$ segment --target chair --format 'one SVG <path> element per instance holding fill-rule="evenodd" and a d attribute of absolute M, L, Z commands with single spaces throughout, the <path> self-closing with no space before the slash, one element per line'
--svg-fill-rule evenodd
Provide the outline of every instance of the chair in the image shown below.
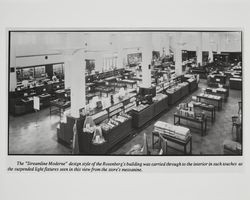
<path fill-rule="evenodd" d="M 155 140 L 154 139 L 155 137 L 159 138 L 159 132 L 155 131 L 153 131 L 152 134 L 152 147 L 154 150 L 154 144 L 157 142 L 159 141 L 154 142 Z"/>
<path fill-rule="evenodd" d="M 224 154 L 231 155 L 241 155 L 242 153 L 242 145 L 240 143 L 230 140 L 225 140 L 223 143 Z"/>
<path fill-rule="evenodd" d="M 149 155 L 150 153 L 148 149 L 148 143 L 146 134 L 144 132 L 143 139 L 143 145 L 139 144 L 137 144 L 133 146 L 132 147 L 126 154 L 129 155 Z"/>
<path fill-rule="evenodd" d="M 232 116 L 232 131 L 233 133 L 233 128 L 236 127 L 237 129 L 237 124 L 238 116 Z"/>
<path fill-rule="evenodd" d="M 242 102 L 240 102 L 242 101 L 238 102 L 238 114 L 242 113 Z"/>
<path fill-rule="evenodd" d="M 163 135 L 159 133 L 160 145 L 161 150 L 160 148 L 161 151 L 162 149 L 162 154 L 160 155 L 167 155 L 167 141 L 168 143 L 167 139 L 162 136 Z"/>

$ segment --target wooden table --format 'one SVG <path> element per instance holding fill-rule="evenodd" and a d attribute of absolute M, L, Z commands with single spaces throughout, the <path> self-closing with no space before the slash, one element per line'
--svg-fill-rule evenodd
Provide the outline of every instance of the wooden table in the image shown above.
<path fill-rule="evenodd" d="M 242 141 L 242 121 L 238 118 L 237 122 L 235 123 L 236 127 L 236 141 L 241 143 Z"/>
<path fill-rule="evenodd" d="M 50 117 L 52 113 L 55 112 L 60 114 L 60 119 L 61 117 L 61 113 L 65 111 L 66 108 L 70 107 L 70 102 L 68 101 L 64 101 L 59 99 L 55 99 L 57 100 L 50 101 Z M 54 107 L 55 107 L 55 109 L 51 109 Z"/>
<path fill-rule="evenodd" d="M 108 98 L 108 94 L 112 92 L 114 92 L 115 88 L 114 90 L 114 86 L 111 87 L 99 87 L 95 89 L 96 91 L 100 92 L 100 95 L 101 97 L 104 92 Z"/>
<path fill-rule="evenodd" d="M 182 146 L 184 147 L 184 153 L 187 154 L 187 148 L 186 148 L 189 143 L 190 146 L 189 154 L 192 154 L 192 135 L 190 134 L 187 138 L 186 140 L 182 140 L 166 134 L 161 134 L 163 137 L 167 139 L 167 140 Z M 154 148 L 154 138 L 155 136 L 159 136 L 160 133 L 154 130 L 152 133 L 152 148 Z M 167 144 L 167 146 L 166 149 L 168 146 Z"/>
<path fill-rule="evenodd" d="M 216 106 L 218 110 L 221 110 L 222 108 L 222 98 L 220 97 L 217 99 L 210 97 L 201 95 L 197 95 L 197 98 L 200 103 L 202 99 L 216 102 L 217 104 L 217 106 Z"/>
<path fill-rule="evenodd" d="M 123 80 L 118 80 L 117 83 L 127 84 L 132 86 L 133 89 L 134 85 L 138 84 L 137 83 L 135 80 L 133 80 L 125 79 Z"/>
<path fill-rule="evenodd" d="M 211 113 L 210 116 L 212 122 L 214 122 L 216 117 L 216 111 L 215 106 L 208 104 L 204 105 L 200 104 L 197 104 L 193 103 L 193 106 L 201 109 L 202 110 L 207 111 Z"/>
<path fill-rule="evenodd" d="M 221 96 L 225 102 L 226 100 L 227 102 L 227 98 L 229 95 L 228 89 L 222 88 L 213 88 L 207 87 L 209 88 L 206 88 L 205 92 L 208 94 L 212 94 L 217 96 Z"/>
<path fill-rule="evenodd" d="M 229 82 L 230 84 L 230 89 L 232 89 L 241 90 L 242 88 L 242 79 L 240 78 L 230 78 Z"/>
<path fill-rule="evenodd" d="M 203 137 L 206 133 L 207 127 L 207 120 L 206 116 L 203 120 L 199 120 L 193 117 L 184 116 L 177 113 L 175 113 L 174 116 L 174 125 L 181 125 L 181 119 L 187 120 L 193 122 L 200 124 L 200 127 L 197 129 L 200 129 L 201 134 Z M 197 127 L 193 127 L 191 128 L 195 128 Z M 176 120 L 177 117 L 177 122 Z"/>
<path fill-rule="evenodd" d="M 86 96 L 87 103 L 89 103 L 90 100 L 95 96 L 97 95 L 93 93 L 87 93 Z"/>

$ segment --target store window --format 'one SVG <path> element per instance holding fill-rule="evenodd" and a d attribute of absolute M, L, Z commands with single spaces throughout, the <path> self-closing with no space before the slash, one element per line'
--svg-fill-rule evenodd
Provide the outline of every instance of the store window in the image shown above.
<path fill-rule="evenodd" d="M 109 70 L 113 70 L 111 69 L 117 68 L 117 61 L 118 57 L 116 56 L 112 56 L 110 57 L 104 57 L 103 59 L 104 69 Z"/>

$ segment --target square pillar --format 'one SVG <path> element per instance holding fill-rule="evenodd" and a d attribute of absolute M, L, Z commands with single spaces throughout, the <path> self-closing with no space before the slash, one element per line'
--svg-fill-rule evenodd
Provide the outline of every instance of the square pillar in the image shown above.
<path fill-rule="evenodd" d="M 85 87 L 85 70 L 86 66 L 84 56 L 84 50 L 78 50 L 74 51 L 71 57 L 70 64 L 70 76 L 71 96 L 71 116 L 77 118 L 79 118 L 79 109 L 84 108 L 86 104 L 86 97 L 85 92 L 86 94 Z"/>
<path fill-rule="evenodd" d="M 141 87 L 146 88 L 150 88 L 151 86 L 151 68 L 148 66 L 151 66 L 152 56 L 152 52 L 153 48 L 152 43 L 152 33 L 141 33 L 143 34 L 142 37 L 141 46 L 142 44 L 142 82 Z"/>
<path fill-rule="evenodd" d="M 198 32 L 197 35 L 197 47 L 196 51 L 197 59 L 197 64 L 203 65 L 202 64 L 202 32 Z"/>
<path fill-rule="evenodd" d="M 69 89 L 71 86 L 71 81 L 70 77 L 71 79 L 70 71 L 70 67 L 71 55 L 64 55 L 65 60 L 64 61 L 64 81 L 65 89 Z"/>
<path fill-rule="evenodd" d="M 181 33 L 179 32 L 178 31 L 175 35 L 175 49 L 174 53 L 175 65 L 175 72 L 177 75 L 181 75 L 182 73 L 182 52 L 181 45 L 179 44 L 181 41 Z"/>

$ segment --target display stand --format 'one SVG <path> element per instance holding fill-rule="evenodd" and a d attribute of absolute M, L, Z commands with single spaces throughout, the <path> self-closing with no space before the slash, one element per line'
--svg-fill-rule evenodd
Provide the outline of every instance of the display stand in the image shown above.
<path fill-rule="evenodd" d="M 34 96 L 33 99 L 33 107 L 36 113 L 36 125 L 34 126 L 38 127 L 38 122 L 37 124 L 38 119 L 39 115 L 38 117 L 38 112 L 40 109 L 40 98 L 38 96 Z"/>

